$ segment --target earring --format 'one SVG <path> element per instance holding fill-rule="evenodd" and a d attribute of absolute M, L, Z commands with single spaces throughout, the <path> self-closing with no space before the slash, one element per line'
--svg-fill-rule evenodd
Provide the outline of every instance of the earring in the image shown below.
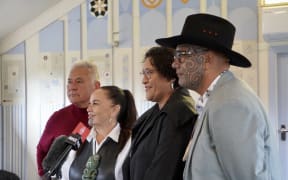
<path fill-rule="evenodd" d="M 174 83 L 176 79 L 172 79 L 171 82 L 171 84 L 170 84 L 172 91 L 174 88 Z"/>

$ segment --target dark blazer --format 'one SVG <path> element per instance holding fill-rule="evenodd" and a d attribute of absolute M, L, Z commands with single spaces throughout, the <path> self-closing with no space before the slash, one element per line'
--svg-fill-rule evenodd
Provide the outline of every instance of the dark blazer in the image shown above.
<path fill-rule="evenodd" d="M 130 153 L 123 166 L 123 176 L 124 180 L 181 180 L 183 177 L 184 162 L 182 160 L 186 147 L 189 141 L 194 124 L 197 118 L 193 100 L 186 89 L 182 88 L 178 88 L 171 96 L 164 107 L 159 111 L 158 103 L 145 112 L 138 120 L 132 132 L 132 144 Z"/>

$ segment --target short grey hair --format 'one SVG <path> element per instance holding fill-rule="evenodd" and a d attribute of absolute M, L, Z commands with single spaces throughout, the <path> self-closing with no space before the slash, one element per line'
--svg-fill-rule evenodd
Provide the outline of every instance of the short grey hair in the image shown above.
<path fill-rule="evenodd" d="M 72 65 L 71 70 L 77 68 L 87 68 L 89 71 L 91 78 L 96 81 L 99 81 L 99 75 L 97 65 L 91 61 L 85 60 L 79 60 L 77 61 Z"/>

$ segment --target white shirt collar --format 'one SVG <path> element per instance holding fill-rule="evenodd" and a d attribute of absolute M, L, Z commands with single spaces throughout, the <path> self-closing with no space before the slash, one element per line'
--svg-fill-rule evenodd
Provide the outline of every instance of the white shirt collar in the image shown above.
<path fill-rule="evenodd" d="M 113 141 L 118 142 L 121 129 L 120 127 L 120 123 L 119 125 L 118 121 L 116 125 L 105 138 L 103 141 L 104 141 L 108 138 L 106 137 L 110 137 Z M 92 128 L 88 136 L 87 137 L 87 141 L 89 142 L 94 138 L 96 137 L 96 132 L 94 128 Z"/>
<path fill-rule="evenodd" d="M 96 138 L 96 133 L 95 128 L 92 128 L 87 138 L 87 141 L 90 142 L 91 142 L 92 139 L 93 141 L 93 150 L 92 148 L 93 154 L 96 154 L 107 139 L 108 137 L 110 138 L 117 143 L 118 143 L 119 138 L 121 129 L 120 126 L 121 125 L 117 122 L 116 126 L 112 129 L 108 135 L 104 138 L 100 144 L 97 143 Z"/>
<path fill-rule="evenodd" d="M 212 91 L 214 90 L 215 86 L 219 80 L 220 78 L 226 71 L 224 71 L 218 75 L 212 82 L 209 86 L 205 93 L 201 96 L 199 97 L 197 102 L 196 105 L 196 110 L 199 115 L 200 116 L 203 110 L 203 109 L 205 106 Z"/>

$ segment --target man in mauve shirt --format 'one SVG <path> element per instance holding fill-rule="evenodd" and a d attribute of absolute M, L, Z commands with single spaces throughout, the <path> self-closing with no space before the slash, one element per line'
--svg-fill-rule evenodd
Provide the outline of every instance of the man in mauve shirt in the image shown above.
<path fill-rule="evenodd" d="M 86 109 L 88 106 L 90 96 L 94 90 L 100 87 L 99 76 L 96 65 L 90 62 L 81 60 L 81 61 L 74 63 L 70 71 L 67 82 L 67 92 L 68 98 L 71 103 L 70 105 L 59 110 L 53 113 L 53 114 L 49 119 L 44 130 L 39 142 L 37 146 L 37 160 L 38 172 L 39 176 L 43 176 L 45 172 L 44 171 L 42 166 L 42 162 L 48 152 L 51 145 L 54 139 L 60 135 L 67 135 L 71 134 L 73 130 L 80 121 L 88 127 L 88 114 Z"/>

